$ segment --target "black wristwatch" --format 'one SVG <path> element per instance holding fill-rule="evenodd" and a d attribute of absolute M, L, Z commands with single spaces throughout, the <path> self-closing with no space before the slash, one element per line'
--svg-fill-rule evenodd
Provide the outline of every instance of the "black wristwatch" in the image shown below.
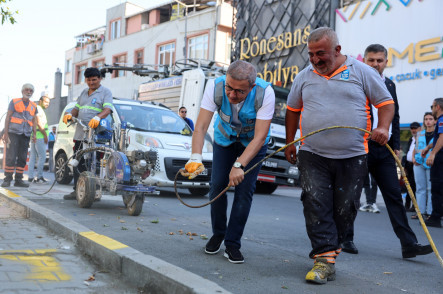
<path fill-rule="evenodd" d="M 242 168 L 240 169 L 244 170 L 244 166 L 239 162 L 235 162 L 233 165 L 234 168 Z"/>

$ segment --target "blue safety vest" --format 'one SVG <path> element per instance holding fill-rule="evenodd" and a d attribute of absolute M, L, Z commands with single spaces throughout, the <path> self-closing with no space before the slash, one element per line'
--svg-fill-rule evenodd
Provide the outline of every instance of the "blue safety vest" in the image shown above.
<path fill-rule="evenodd" d="M 421 155 L 421 150 L 425 149 L 427 145 L 426 142 L 425 130 L 422 130 L 417 136 L 416 148 L 415 159 L 417 163 L 423 165 L 424 168 L 429 169 L 431 168 L 427 165 L 426 166 L 426 161 L 429 156 L 431 151 L 432 151 L 432 148 L 429 150 L 424 159 Z M 433 141 L 433 137 L 429 142 L 430 145 Z"/>
<path fill-rule="evenodd" d="M 264 98 L 265 89 L 271 84 L 259 78 L 255 80 L 256 85 L 250 92 L 246 98 L 243 105 L 237 115 L 242 126 L 236 127 L 232 125 L 233 114 L 232 113 L 231 105 L 225 92 L 225 85 L 226 75 L 215 79 L 214 101 L 217 106 L 218 116 L 214 125 L 214 139 L 217 144 L 223 146 L 228 146 L 235 142 L 240 142 L 246 147 L 254 137 L 256 117 L 258 110 L 262 107 Z M 266 138 L 265 145 L 269 142 L 270 134 L 270 129 Z"/>

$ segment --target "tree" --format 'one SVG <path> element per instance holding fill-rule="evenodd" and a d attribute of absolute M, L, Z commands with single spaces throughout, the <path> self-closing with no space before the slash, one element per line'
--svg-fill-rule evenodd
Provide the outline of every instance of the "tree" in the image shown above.
<path fill-rule="evenodd" d="M 8 21 L 12 24 L 14 24 L 16 21 L 14 17 L 14 15 L 18 14 L 18 10 L 16 11 L 12 11 L 8 8 L 10 7 L 5 6 L 6 2 L 10 1 L 12 0 L 0 0 L 0 5 L 2 21 L 1 20 L 2 25 L 6 22 L 4 21 Z"/>

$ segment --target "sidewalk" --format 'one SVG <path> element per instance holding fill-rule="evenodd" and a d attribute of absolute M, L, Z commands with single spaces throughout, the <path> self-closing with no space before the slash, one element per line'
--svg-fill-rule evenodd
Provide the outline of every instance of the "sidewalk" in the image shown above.
<path fill-rule="evenodd" d="M 230 293 L 213 282 L 152 256 L 144 254 L 107 236 L 98 234 L 78 223 L 39 205 L 28 199 L 36 196 L 25 189 L 12 186 L 8 189 L 0 188 L 0 262 L 0 293 L 27 293 L 31 291 L 43 291 L 47 293 L 93 293 L 193 293 L 209 294 L 214 293 L 226 294 Z M 60 189 L 50 191 L 61 195 L 70 188 Z"/>
<path fill-rule="evenodd" d="M 101 269 L 95 265 L 78 250 L 72 242 L 51 233 L 46 229 L 25 218 L 26 210 L 15 205 L 4 198 L 0 196 L 0 293 L 21 293 L 35 291 L 43 291 L 48 293 L 143 293 L 127 285 L 115 275 Z"/>

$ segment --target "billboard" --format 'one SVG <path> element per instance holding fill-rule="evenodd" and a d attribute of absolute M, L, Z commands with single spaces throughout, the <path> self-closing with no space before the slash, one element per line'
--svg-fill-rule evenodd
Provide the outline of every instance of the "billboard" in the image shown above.
<path fill-rule="evenodd" d="M 404 126 L 408 126 L 413 121 L 421 122 L 425 112 L 429 112 L 433 99 L 439 97 L 443 97 L 443 29 L 440 19 L 440 13 L 443 9 L 443 1 L 437 0 L 387 0 L 375 1 L 357 1 L 353 4 L 336 10 L 336 29 L 342 49 L 343 54 L 350 55 L 362 60 L 365 48 L 371 44 L 378 43 L 386 47 L 388 51 L 388 65 L 383 74 L 393 80 L 396 85 L 400 109 L 400 123 Z"/>
<path fill-rule="evenodd" d="M 299 0 L 241 0 L 234 3 L 237 10 L 236 18 L 235 47 L 232 56 L 234 60 L 240 59 L 253 63 L 257 68 L 259 77 L 274 84 L 289 88 L 298 73 L 309 64 L 306 44 L 310 31 L 320 26 L 334 26 L 335 8 L 331 6 L 332 0 L 317 0 L 313 1 Z"/>

